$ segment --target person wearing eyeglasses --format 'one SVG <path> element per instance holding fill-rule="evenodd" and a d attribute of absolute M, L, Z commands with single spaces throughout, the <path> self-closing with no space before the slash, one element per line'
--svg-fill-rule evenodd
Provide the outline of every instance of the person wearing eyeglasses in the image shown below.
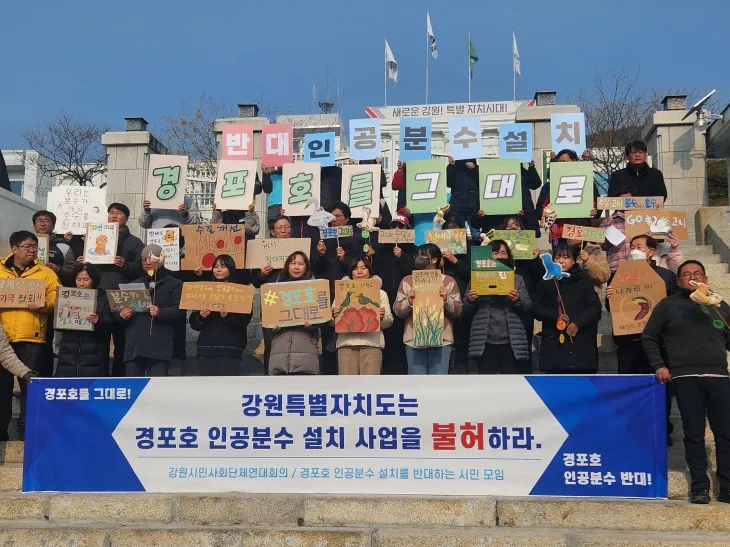
<path fill-rule="evenodd" d="M 61 285 L 55 272 L 38 261 L 38 238 L 33 232 L 19 231 L 11 235 L 9 241 L 13 253 L 0 260 L 0 280 L 27 279 L 42 280 L 45 284 L 45 296 L 43 301 L 33 301 L 29 298 L 15 307 L 6 307 L 0 310 L 0 322 L 7 335 L 11 346 L 20 360 L 29 368 L 36 371 L 41 369 L 46 338 L 46 326 L 56 302 L 56 289 Z M 12 413 L 13 375 L 6 369 L 0 367 L 0 441 L 8 439 L 8 428 Z M 20 414 L 17 425 L 19 438 L 24 440 L 25 426 L 26 381 L 20 380 L 21 389 Z M 9 291 L 4 289 L 3 294 L 8 295 Z"/>
<path fill-rule="evenodd" d="M 730 348 L 730 306 L 724 302 L 712 302 L 706 293 L 692 294 L 699 290 L 696 284 L 708 282 L 704 266 L 700 261 L 689 260 L 680 265 L 677 276 L 681 292 L 662 300 L 655 308 L 644 330 L 642 344 L 659 382 L 665 384 L 671 380 L 674 386 L 683 426 L 685 454 L 691 477 L 690 502 L 696 504 L 710 503 L 710 481 L 707 474 L 707 457 L 705 447 L 706 416 L 713 434 L 716 447 L 716 474 L 720 486 L 718 501 L 730 504 L 730 378 L 728 372 L 727 353 Z"/>
<path fill-rule="evenodd" d="M 627 186 L 631 188 L 632 196 L 663 197 L 666 201 L 667 191 L 663 175 L 660 170 L 650 167 L 647 162 L 648 154 L 648 146 L 642 141 L 635 141 L 626 145 L 625 152 L 627 166 L 612 173 L 609 179 L 608 196 L 621 196 L 620 189 Z"/>

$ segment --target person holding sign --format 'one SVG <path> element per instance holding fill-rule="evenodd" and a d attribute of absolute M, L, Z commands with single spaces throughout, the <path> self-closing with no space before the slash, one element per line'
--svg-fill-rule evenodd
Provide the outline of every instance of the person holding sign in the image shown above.
<path fill-rule="evenodd" d="M 191 196 L 185 195 L 184 202 L 175 209 L 151 209 L 151 203 L 148 199 L 143 201 L 143 210 L 138 220 L 139 225 L 145 229 L 165 227 L 171 223 L 179 227 L 185 224 L 198 224 L 200 221 L 200 217 L 197 204 Z"/>
<path fill-rule="evenodd" d="M 481 296 L 469 285 L 465 291 L 464 318 L 471 326 L 468 345 L 470 358 L 476 361 L 479 374 L 530 374 L 532 370 L 527 335 L 523 318 L 531 309 L 532 303 L 523 279 L 520 275 L 515 274 L 515 287 L 505 296 Z M 513 269 L 514 263 L 510 249 L 507 243 L 501 240 L 491 241 L 492 257 Z"/>
<path fill-rule="evenodd" d="M 75 256 L 70 246 L 70 241 L 72 237 L 71 233 L 64 235 L 54 233 L 56 222 L 56 215 L 50 211 L 43 210 L 34 212 L 32 219 L 34 230 L 37 235 L 49 235 L 49 240 L 48 257 L 46 265 L 56 273 L 63 284 L 68 286 L 72 284 L 72 274 L 76 261 Z"/>
<path fill-rule="evenodd" d="M 336 346 L 338 355 L 339 375 L 380 375 L 382 368 L 382 359 L 385 342 L 383 330 L 392 325 L 393 319 L 387 294 L 381 288 L 379 302 L 379 312 L 380 330 L 376 332 L 364 332 L 342 333 L 337 334 Z M 372 279 L 373 275 L 373 269 L 369 260 L 363 257 L 351 260 L 348 269 L 349 276 L 343 279 L 362 280 Z M 343 306 L 349 305 L 351 300 L 356 301 L 366 299 L 362 294 L 358 295 L 348 293 L 341 306 L 335 305 L 332 311 L 334 321 L 336 321 L 344 311 Z"/>
<path fill-rule="evenodd" d="M 29 279 L 42 280 L 45 284 L 45 300 L 29 302 L 22 307 L 0 309 L 0 322 L 18 358 L 30 368 L 37 371 L 42 369 L 46 330 L 46 324 L 54 307 L 56 299 L 56 290 L 60 285 L 57 275 L 50 269 L 37 261 L 38 239 L 35 234 L 27 231 L 19 231 L 12 234 L 9 239 L 12 254 L 3 258 L 0 262 L 0 279 Z M 12 374 L 3 368 L 0 372 L 0 437 L 5 437 L 12 413 L 12 397 L 14 382 Z M 18 434 L 23 440 L 25 429 L 25 408 L 27 388 L 26 382 L 21 380 L 20 385 L 21 390 L 20 413 L 18 420 Z"/>
<path fill-rule="evenodd" d="M 576 248 L 566 243 L 560 243 L 554 249 L 552 259 L 562 273 L 559 280 L 551 272 L 547 272 L 537 289 L 533 308 L 535 319 L 542 321 L 542 333 L 539 360 L 539 370 L 550 374 L 595 374 L 598 368 L 597 341 L 597 329 L 601 314 L 601 304 L 592 281 L 577 263 L 578 254 Z"/>
<path fill-rule="evenodd" d="M 405 320 L 405 327 L 403 340 L 406 346 L 406 352 L 408 364 L 408 374 L 448 374 L 451 350 L 454 341 L 453 328 L 453 321 L 459 318 L 462 312 L 462 303 L 458 285 L 453 277 L 441 274 L 441 284 L 438 295 L 444 303 L 442 343 L 440 347 L 415 347 L 414 342 L 414 335 L 413 312 L 416 293 L 413 275 L 408 275 L 401 281 L 394 307 L 395 314 Z M 414 265 L 416 270 L 440 270 L 443 266 L 443 259 L 439 247 L 433 244 L 425 244 L 418 247 Z"/>
<path fill-rule="evenodd" d="M 242 355 L 247 343 L 247 328 L 251 318 L 251 314 L 232 313 L 212 311 L 208 309 L 202 309 L 191 314 L 189 321 L 191 328 L 200 333 L 197 342 L 197 357 L 199 365 L 200 376 L 240 376 L 240 367 Z M 213 281 L 221 283 L 233 283 L 236 270 L 235 262 L 230 255 L 219 255 L 215 259 L 212 269 L 212 275 Z"/>
<path fill-rule="evenodd" d="M 479 199 L 479 171 L 476 159 L 456 160 L 449 156 L 449 163 L 447 167 L 447 187 L 451 188 L 451 197 L 449 201 L 450 206 L 450 212 L 456 219 L 461 219 L 462 223 L 467 222 L 478 209 Z"/>
<path fill-rule="evenodd" d="M 107 296 L 104 291 L 98 290 L 96 301 L 96 312 L 86 315 L 85 319 L 93 324 L 93 331 L 71 330 L 61 330 L 61 340 L 59 346 L 58 359 L 55 376 L 63 378 L 86 377 L 105 377 L 109 375 L 108 356 L 108 343 L 113 322 Z M 91 264 L 77 264 L 73 271 L 76 289 L 98 289 L 100 281 L 100 275 L 96 267 Z"/>
<path fill-rule="evenodd" d="M 320 370 L 319 337 L 318 325 L 313 325 L 307 322 L 303 326 L 277 327 L 273 329 L 271 352 L 269 360 L 269 375 L 277 376 L 284 375 L 318 375 Z M 288 257 L 277 282 L 286 282 L 308 280 L 313 278 L 312 272 L 309 260 L 304 253 L 297 251 Z"/>
<path fill-rule="evenodd" d="M 634 141 L 626 145 L 625 152 L 627 163 L 626 167 L 612 173 L 609 179 L 608 197 L 623 196 L 621 189 L 628 187 L 632 196 L 662 196 L 666 201 L 667 191 L 662 172 L 649 166 L 647 162 L 648 152 L 648 146 L 642 141 Z"/>
<path fill-rule="evenodd" d="M 584 270 L 588 276 L 595 284 L 597 292 L 599 291 L 603 284 L 607 282 L 611 274 L 605 254 L 601 249 L 600 245 L 590 242 L 583 241 L 582 239 L 573 239 L 567 238 L 567 243 L 575 247 L 578 251 L 578 258 L 577 262 Z"/>
<path fill-rule="evenodd" d="M 123 355 L 127 377 L 144 377 L 167 376 L 169 367 L 173 354 L 173 326 L 185 312 L 179 308 L 182 289 L 182 283 L 170 275 L 164 267 L 164 259 L 160 245 L 153 244 L 144 247 L 141 253 L 144 275 L 132 283 L 143 285 L 149 291 L 152 304 L 147 311 L 135 312 L 130 308 L 124 308 L 119 312 L 115 312 L 114 319 L 125 327 L 125 343 Z"/>
<path fill-rule="evenodd" d="M 254 204 L 252 203 L 247 211 L 221 211 L 217 209 L 217 205 L 213 203 L 213 212 L 211 218 L 211 224 L 244 224 L 246 236 L 248 238 L 253 238 L 260 232 L 260 223 L 258 215 L 254 209 Z"/>

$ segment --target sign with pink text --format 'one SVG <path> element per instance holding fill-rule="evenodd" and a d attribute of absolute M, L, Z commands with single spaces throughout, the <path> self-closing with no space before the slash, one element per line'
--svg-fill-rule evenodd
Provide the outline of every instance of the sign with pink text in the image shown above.
<path fill-rule="evenodd" d="M 290 124 L 272 124 L 263 126 L 262 131 L 262 166 L 273 167 L 279 167 L 284 165 L 293 161 L 293 126 Z"/>
<path fill-rule="evenodd" d="M 222 135 L 221 146 L 221 159 L 226 160 L 252 160 L 254 152 L 253 126 L 245 124 L 233 124 L 224 126 Z"/>

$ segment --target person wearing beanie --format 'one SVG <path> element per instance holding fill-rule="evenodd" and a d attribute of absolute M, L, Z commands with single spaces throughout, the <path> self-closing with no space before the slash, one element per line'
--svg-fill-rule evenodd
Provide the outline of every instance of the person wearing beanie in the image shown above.
<path fill-rule="evenodd" d="M 123 350 L 123 360 L 127 377 L 140 377 L 167 376 L 173 355 L 173 327 L 185 315 L 185 311 L 179 309 L 182 289 L 182 283 L 169 274 L 164 267 L 164 257 L 162 247 L 156 244 L 149 244 L 141 252 L 143 273 L 141 277 L 132 282 L 136 284 L 143 284 L 149 291 L 152 304 L 146 311 L 135 311 L 127 307 L 115 313 L 115 321 L 125 328 L 125 344 Z"/>

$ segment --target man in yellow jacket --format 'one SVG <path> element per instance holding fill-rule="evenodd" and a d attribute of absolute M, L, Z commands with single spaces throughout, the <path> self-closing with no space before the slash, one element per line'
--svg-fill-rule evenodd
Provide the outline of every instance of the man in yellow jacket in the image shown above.
<path fill-rule="evenodd" d="M 38 248 L 38 239 L 34 233 L 26 231 L 12 233 L 10 240 L 12 254 L 0 260 L 0 279 L 36 279 L 45 281 L 45 302 L 29 302 L 25 308 L 0 308 L 0 322 L 8 337 L 11 346 L 21 361 L 32 370 L 39 370 L 43 356 L 47 322 L 53 310 L 56 299 L 56 290 L 60 285 L 57 275 L 37 260 Z M 13 374 L 0 367 L 0 441 L 8 439 L 8 428 L 12 414 Z M 24 439 L 25 424 L 26 382 L 21 380 L 21 409 L 18 421 L 18 432 L 20 440 Z"/>

